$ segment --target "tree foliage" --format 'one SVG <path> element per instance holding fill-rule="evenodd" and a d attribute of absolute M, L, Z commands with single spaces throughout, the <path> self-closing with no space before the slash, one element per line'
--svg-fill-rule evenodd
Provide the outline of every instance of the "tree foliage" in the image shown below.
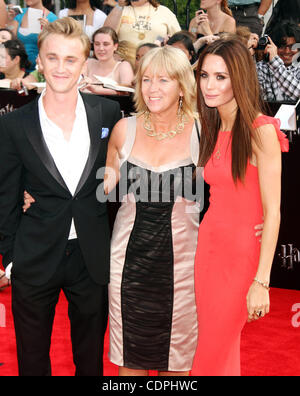
<path fill-rule="evenodd" d="M 201 1 L 202 0 L 159 0 L 160 4 L 164 5 L 171 9 L 174 13 L 174 6 L 176 3 L 177 11 L 177 17 L 182 29 L 187 29 L 187 6 L 189 2 L 189 4 L 190 10 L 188 18 L 188 22 L 189 21 L 194 17 L 195 13 L 195 11 L 199 9 Z M 16 3 L 21 5 L 21 7 L 25 7 L 24 0 L 17 0 Z M 61 0 L 61 8 L 64 8 L 65 4 L 65 0 Z M 9 0 L 5 0 L 6 4 L 7 3 L 11 2 Z"/>
<path fill-rule="evenodd" d="M 188 17 L 188 21 L 189 21 L 195 16 L 195 12 L 200 8 L 200 0 L 159 0 L 160 4 L 164 5 L 171 9 L 174 13 L 174 5 L 176 2 L 177 8 L 177 18 L 182 28 L 183 29 L 187 29 L 187 6 L 189 2 L 190 11 Z"/>

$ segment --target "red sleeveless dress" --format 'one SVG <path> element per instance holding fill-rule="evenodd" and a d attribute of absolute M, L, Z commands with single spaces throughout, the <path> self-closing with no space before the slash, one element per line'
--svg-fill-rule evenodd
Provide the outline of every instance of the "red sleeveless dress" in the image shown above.
<path fill-rule="evenodd" d="M 231 171 L 231 131 L 219 132 L 215 151 L 205 167 L 204 174 L 205 181 L 210 185 L 210 206 L 199 228 L 198 243 L 195 260 L 195 288 L 198 319 L 198 344 L 191 374 L 199 376 L 241 376 L 240 365 L 240 336 L 248 317 L 247 310 L 246 297 L 257 271 L 259 261 L 260 247 L 259 239 L 255 235 L 254 225 L 262 223 L 263 213 L 257 168 L 249 163 L 246 172 L 244 184 L 239 182 L 235 186 Z M 288 141 L 285 135 L 279 130 L 280 121 L 266 116 L 259 116 L 254 123 L 255 128 L 269 123 L 274 125 L 280 142 L 282 151 L 288 151 Z M 218 147 L 221 153 L 218 160 L 216 153 Z"/>

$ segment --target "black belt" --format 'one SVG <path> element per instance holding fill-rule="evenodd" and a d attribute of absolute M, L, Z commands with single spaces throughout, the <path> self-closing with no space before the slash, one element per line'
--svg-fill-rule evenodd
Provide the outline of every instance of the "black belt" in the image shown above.
<path fill-rule="evenodd" d="M 238 11 L 239 10 L 243 11 L 244 10 L 251 7 L 259 7 L 260 3 L 251 3 L 253 4 L 241 5 L 231 5 L 228 7 L 232 10 Z"/>

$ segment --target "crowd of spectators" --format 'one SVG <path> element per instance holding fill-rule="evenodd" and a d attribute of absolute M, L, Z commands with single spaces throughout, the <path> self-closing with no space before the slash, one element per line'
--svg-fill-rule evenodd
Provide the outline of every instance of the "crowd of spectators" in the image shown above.
<path fill-rule="evenodd" d="M 299 26 L 292 22 L 288 21 L 283 21 L 280 25 L 275 25 L 268 38 L 268 42 L 266 48 L 263 52 L 263 59 L 257 63 L 257 67 L 258 77 L 262 91 L 263 99 L 267 101 L 297 101 L 300 97 L 300 72 L 298 54 L 299 48 L 296 43 L 300 43 L 300 30 Z"/>
<path fill-rule="evenodd" d="M 134 77 L 141 57 L 147 51 L 155 46 L 170 45 L 180 48 L 185 52 L 195 70 L 199 55 L 205 46 L 218 39 L 227 35 L 236 34 L 248 48 L 256 65 L 263 99 L 267 101 L 296 101 L 300 96 L 300 74 L 297 57 L 300 34 L 299 20 L 295 16 L 300 14 L 296 12 L 300 7 L 300 0 L 291 0 L 292 8 L 289 15 L 283 5 L 286 1 L 278 0 L 266 30 L 268 34 L 263 45 L 260 39 L 264 24 L 264 15 L 272 5 L 272 0 L 201 0 L 201 6 L 192 19 L 186 31 L 182 29 L 174 13 L 168 8 L 155 0 L 66 0 L 64 8 L 56 16 L 51 6 L 43 0 L 26 0 L 26 6 L 21 11 L 12 4 L 5 5 L 4 0 L 0 0 L 0 44 L 6 41 L 12 41 L 3 47 L 0 79 L 10 79 L 10 88 L 19 89 L 22 84 L 29 89 L 33 89 L 32 82 L 43 82 L 43 76 L 38 70 L 38 54 L 37 41 L 39 33 L 45 24 L 50 23 L 58 18 L 73 17 L 83 24 L 86 33 L 92 42 L 93 48 L 84 79 L 80 83 L 83 91 L 98 94 L 118 94 L 118 91 L 103 88 L 95 78 L 95 75 L 112 78 L 117 85 L 132 87 L 134 83 Z M 14 53 L 12 58 L 9 52 L 11 47 L 18 48 L 27 54 L 26 63 L 21 55 Z M 7 70 L 19 62 L 21 73 L 15 68 L 13 73 Z"/>

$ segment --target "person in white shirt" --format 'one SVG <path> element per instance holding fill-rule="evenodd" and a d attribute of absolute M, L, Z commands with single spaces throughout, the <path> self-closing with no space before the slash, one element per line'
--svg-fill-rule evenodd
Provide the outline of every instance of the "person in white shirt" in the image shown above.
<path fill-rule="evenodd" d="M 107 321 L 107 285 L 109 281 L 109 256 L 110 234 L 106 203 L 96 201 L 96 192 L 99 188 L 96 176 L 98 170 L 105 166 L 107 145 L 111 130 L 120 117 L 120 108 L 116 102 L 90 95 L 79 94 L 77 84 L 90 52 L 90 42 L 78 22 L 71 18 L 63 18 L 45 26 L 39 38 L 39 65 L 46 79 L 46 89 L 40 98 L 0 119 L 0 252 L 7 275 L 12 280 L 12 306 L 16 335 L 19 371 L 20 376 L 44 376 L 52 374 L 49 353 L 55 309 L 61 290 L 68 300 L 74 363 L 77 376 L 99 376 L 103 374 L 102 352 Z M 35 202 L 25 213 L 22 209 L 24 189 L 34 197 Z"/>
<path fill-rule="evenodd" d="M 68 8 L 63 9 L 59 11 L 58 17 L 61 18 L 70 16 L 75 17 L 81 15 L 85 15 L 86 18 L 85 23 L 85 29 L 84 27 L 85 32 L 91 40 L 94 32 L 98 29 L 102 27 L 106 19 L 107 15 L 100 9 L 102 3 L 98 0 L 69 0 L 67 2 Z"/>

